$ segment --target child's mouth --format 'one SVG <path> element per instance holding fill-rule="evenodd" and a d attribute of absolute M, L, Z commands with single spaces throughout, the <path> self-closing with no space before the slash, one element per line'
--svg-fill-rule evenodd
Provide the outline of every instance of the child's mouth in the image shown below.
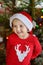
<path fill-rule="evenodd" d="M 22 34 L 24 32 L 20 31 L 18 32 L 17 30 L 17 34 Z"/>

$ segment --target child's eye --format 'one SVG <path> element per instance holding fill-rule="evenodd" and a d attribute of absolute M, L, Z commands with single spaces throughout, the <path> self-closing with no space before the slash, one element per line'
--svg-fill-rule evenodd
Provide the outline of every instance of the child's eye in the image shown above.
<path fill-rule="evenodd" d="M 12 26 L 15 27 L 16 27 L 16 25 Z"/>
<path fill-rule="evenodd" d="M 20 27 L 23 27 L 21 24 Z"/>

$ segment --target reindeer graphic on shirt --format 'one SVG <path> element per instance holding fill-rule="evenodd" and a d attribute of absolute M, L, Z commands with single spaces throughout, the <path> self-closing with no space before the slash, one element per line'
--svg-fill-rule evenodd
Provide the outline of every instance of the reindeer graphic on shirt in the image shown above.
<path fill-rule="evenodd" d="M 18 59 L 21 63 L 22 62 L 30 51 L 30 49 L 28 45 L 25 45 L 26 49 L 26 50 L 25 52 L 24 50 L 22 54 L 20 49 L 19 51 L 19 46 L 20 48 L 21 44 L 17 44 L 14 48 L 16 52 L 17 57 L 18 55 Z"/>

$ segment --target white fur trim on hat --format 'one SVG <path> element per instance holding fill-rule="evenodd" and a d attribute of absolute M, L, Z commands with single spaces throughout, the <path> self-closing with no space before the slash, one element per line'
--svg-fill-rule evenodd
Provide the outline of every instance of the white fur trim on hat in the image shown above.
<path fill-rule="evenodd" d="M 24 15 L 20 13 L 18 13 L 14 14 L 11 18 L 10 16 L 10 26 L 12 29 L 12 21 L 16 18 L 22 21 L 26 26 L 29 30 L 30 32 L 32 30 L 33 26 L 32 22 Z"/>

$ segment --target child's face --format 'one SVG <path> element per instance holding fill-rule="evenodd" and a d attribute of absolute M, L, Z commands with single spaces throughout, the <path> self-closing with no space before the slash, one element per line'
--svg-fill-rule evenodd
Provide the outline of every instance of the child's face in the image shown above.
<path fill-rule="evenodd" d="M 27 29 L 25 25 L 18 19 L 14 19 L 12 24 L 13 24 L 12 28 L 14 33 L 15 32 L 19 37 L 21 36 L 25 36 L 27 33 Z"/>

